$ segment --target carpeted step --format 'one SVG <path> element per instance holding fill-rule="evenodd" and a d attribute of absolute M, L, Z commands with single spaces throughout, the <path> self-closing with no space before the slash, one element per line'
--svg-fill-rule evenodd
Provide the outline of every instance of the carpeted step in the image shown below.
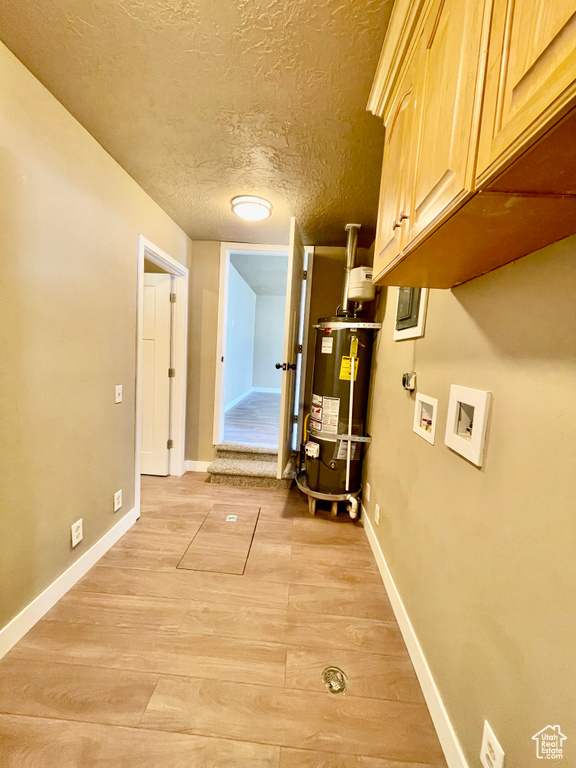
<path fill-rule="evenodd" d="M 269 459 L 256 454 L 250 459 L 224 458 L 218 457 L 209 465 L 207 470 L 211 477 L 211 482 L 224 484 L 257 487 L 290 488 L 295 476 L 295 467 L 291 462 L 287 467 L 282 479 L 277 479 L 277 460 L 275 456 Z"/>
<path fill-rule="evenodd" d="M 253 445 L 231 442 L 223 442 L 215 446 L 215 457 L 217 458 L 257 461 L 264 460 L 277 461 L 278 451 L 276 447 L 271 445 Z"/>
<path fill-rule="evenodd" d="M 257 460 L 250 460 L 226 458 L 216 458 L 208 467 L 207 471 L 211 474 L 238 475 L 265 477 L 276 477 L 277 465 L 277 461 Z"/>

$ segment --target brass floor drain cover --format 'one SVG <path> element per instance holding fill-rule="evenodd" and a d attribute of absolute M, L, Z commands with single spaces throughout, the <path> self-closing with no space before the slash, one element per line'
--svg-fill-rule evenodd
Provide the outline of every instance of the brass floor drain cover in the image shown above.
<path fill-rule="evenodd" d="M 322 674 L 322 679 L 328 691 L 334 694 L 342 694 L 346 692 L 348 685 L 348 679 L 345 673 L 340 669 L 336 667 L 327 667 Z"/>

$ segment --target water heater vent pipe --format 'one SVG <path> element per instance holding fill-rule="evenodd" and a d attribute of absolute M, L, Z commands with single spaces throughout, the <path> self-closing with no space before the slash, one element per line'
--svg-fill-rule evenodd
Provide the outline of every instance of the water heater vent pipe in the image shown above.
<path fill-rule="evenodd" d="M 346 315 L 349 313 L 349 302 L 348 295 L 349 291 L 350 273 L 355 264 L 358 236 L 358 231 L 362 226 L 359 224 L 355 224 L 349 223 L 345 228 L 348 234 L 346 249 L 346 256 L 345 277 L 343 291 L 343 297 L 341 305 L 341 314 Z"/>

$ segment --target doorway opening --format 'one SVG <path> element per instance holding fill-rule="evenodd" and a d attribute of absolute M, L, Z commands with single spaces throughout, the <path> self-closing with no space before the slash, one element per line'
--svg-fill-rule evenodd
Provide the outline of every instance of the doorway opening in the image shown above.
<path fill-rule="evenodd" d="M 311 275 L 313 248 L 303 246 L 295 219 L 291 218 L 288 246 L 278 246 L 232 243 L 221 243 L 217 361 L 213 443 L 218 451 L 231 450 L 227 443 L 235 443 L 234 450 L 253 451 L 255 446 L 260 450 L 277 456 L 277 478 L 282 478 L 291 459 L 301 427 L 301 386 L 304 381 L 301 370 L 306 363 L 306 344 L 302 345 L 302 339 L 307 337 L 311 284 L 306 271 Z"/>
<path fill-rule="evenodd" d="M 145 238 L 140 234 L 138 250 L 136 426 L 135 466 L 136 482 L 136 501 L 139 506 L 141 474 L 181 476 L 185 471 L 185 435 L 187 352 L 188 269 Z"/>
<path fill-rule="evenodd" d="M 231 252 L 229 257 L 226 339 L 227 352 L 224 366 L 223 379 L 224 441 L 278 449 L 282 369 L 275 366 L 282 360 L 283 353 L 288 252 Z"/>

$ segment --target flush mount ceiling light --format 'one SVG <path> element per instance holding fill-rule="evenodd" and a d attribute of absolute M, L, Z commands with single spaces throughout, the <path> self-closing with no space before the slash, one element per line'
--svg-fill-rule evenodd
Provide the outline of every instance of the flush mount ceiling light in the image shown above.
<path fill-rule="evenodd" d="M 270 217 L 272 210 L 272 204 L 263 198 L 247 195 L 234 197 L 231 201 L 231 209 L 235 214 L 244 219 L 252 221 L 257 221 Z"/>

